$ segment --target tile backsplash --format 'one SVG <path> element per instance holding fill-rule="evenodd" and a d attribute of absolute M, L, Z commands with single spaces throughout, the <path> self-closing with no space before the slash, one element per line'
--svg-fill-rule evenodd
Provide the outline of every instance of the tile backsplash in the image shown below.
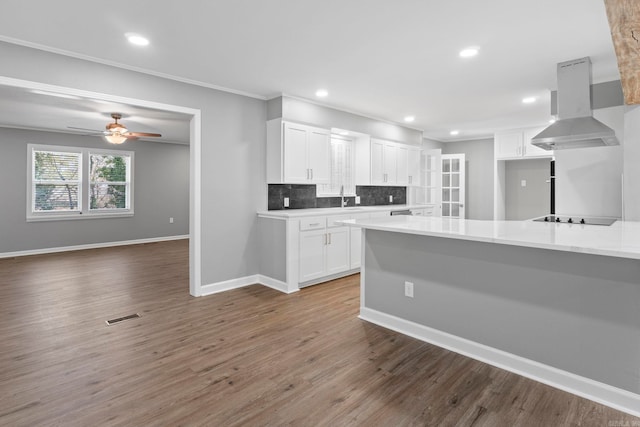
<path fill-rule="evenodd" d="M 316 197 L 316 186 L 304 184 L 268 184 L 268 210 L 319 208 L 340 207 L 341 201 L 341 197 Z M 372 186 L 356 186 L 356 194 L 360 196 L 361 206 L 389 205 L 397 205 L 406 204 L 406 187 Z M 348 206 L 355 206 L 355 197 L 345 197 Z M 289 197 L 289 208 L 284 208 L 284 198 Z M 389 202 L 389 195 L 393 196 L 393 203 Z"/>

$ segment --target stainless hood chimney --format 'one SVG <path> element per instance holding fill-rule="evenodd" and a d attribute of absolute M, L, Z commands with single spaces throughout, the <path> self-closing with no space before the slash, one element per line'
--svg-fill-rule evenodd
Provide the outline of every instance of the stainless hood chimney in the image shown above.
<path fill-rule="evenodd" d="M 532 138 L 531 144 L 547 150 L 593 147 L 612 145 L 619 145 L 614 130 L 592 117 L 590 89 L 591 91 L 591 62 L 589 57 L 586 57 L 557 64 L 558 104 L 558 120 L 554 123 Z"/>

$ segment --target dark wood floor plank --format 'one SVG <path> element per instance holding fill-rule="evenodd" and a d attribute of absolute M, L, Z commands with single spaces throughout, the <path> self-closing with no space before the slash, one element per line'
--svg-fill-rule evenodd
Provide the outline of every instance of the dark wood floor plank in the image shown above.
<path fill-rule="evenodd" d="M 288 295 L 257 285 L 196 299 L 188 295 L 188 241 L 168 242 L 0 260 L 0 425 L 23 426 L 145 426 L 149 425 L 264 426 L 410 426 L 417 425 L 450 426 L 553 425 L 598 426 L 640 423 L 639 419 L 564 392 L 359 320 L 359 276 L 355 275 Z M 104 321 L 135 313 L 142 317 L 107 326 Z"/>

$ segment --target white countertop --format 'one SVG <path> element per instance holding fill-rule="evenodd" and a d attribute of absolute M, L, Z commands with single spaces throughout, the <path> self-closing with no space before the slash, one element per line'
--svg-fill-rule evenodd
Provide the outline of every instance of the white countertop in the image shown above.
<path fill-rule="evenodd" d="M 337 207 L 331 208 L 290 209 L 263 211 L 258 211 L 258 216 L 263 218 L 284 219 L 302 217 L 326 215 L 339 215 L 363 213 L 397 210 L 416 209 L 431 207 L 434 205 L 420 205 L 414 204 L 408 205 L 389 205 L 367 206 L 356 206 L 341 208 Z"/>
<path fill-rule="evenodd" d="M 486 242 L 538 248 L 627 258 L 640 259 L 640 222 L 632 222 L 616 221 L 612 226 L 604 226 L 560 223 L 562 224 L 527 221 L 486 221 L 442 218 L 438 217 L 392 216 L 358 220 L 347 220 L 343 223 L 353 226 L 376 230 Z"/>

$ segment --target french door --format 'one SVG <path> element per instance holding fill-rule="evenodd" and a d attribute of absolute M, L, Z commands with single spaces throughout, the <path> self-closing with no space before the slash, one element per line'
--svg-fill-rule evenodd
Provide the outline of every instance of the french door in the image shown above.
<path fill-rule="evenodd" d="M 465 153 L 458 154 L 442 154 L 442 166 L 441 170 L 442 178 L 441 216 L 453 218 L 465 218 Z"/>

